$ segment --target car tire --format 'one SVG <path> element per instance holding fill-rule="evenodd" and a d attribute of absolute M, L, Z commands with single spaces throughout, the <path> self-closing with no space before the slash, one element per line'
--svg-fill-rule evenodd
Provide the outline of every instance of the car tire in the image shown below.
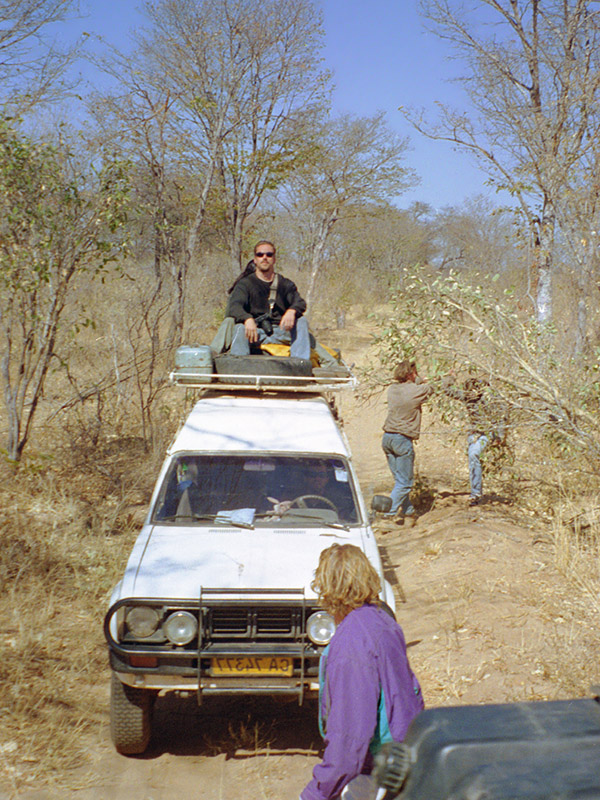
<path fill-rule="evenodd" d="M 112 673 L 111 682 L 110 717 L 111 737 L 117 751 L 124 755 L 142 754 L 146 749 L 150 741 L 152 709 L 155 697 L 153 692 L 132 687 L 122 683 L 116 674 Z"/>

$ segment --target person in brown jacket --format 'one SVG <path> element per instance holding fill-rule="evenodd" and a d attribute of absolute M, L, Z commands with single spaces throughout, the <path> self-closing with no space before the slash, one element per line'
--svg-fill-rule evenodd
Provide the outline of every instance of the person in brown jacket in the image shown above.
<path fill-rule="evenodd" d="M 391 493 L 392 505 L 387 516 L 411 525 L 414 523 L 414 508 L 410 500 L 410 492 L 413 486 L 414 472 L 414 441 L 419 438 L 421 423 L 421 406 L 434 389 L 418 376 L 417 367 L 414 361 L 404 360 L 398 364 L 394 372 L 395 383 L 388 388 L 388 413 L 383 426 L 384 431 L 382 445 L 390 469 L 395 480 L 395 484 Z"/>

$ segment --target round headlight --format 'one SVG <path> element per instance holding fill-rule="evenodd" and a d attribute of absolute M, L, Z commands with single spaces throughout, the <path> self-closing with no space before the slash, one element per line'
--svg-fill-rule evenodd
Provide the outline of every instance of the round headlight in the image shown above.
<path fill-rule="evenodd" d="M 125 621 L 128 629 L 135 637 L 142 638 L 150 637 L 157 629 L 159 621 L 159 615 L 156 609 L 146 606 L 136 606 L 128 610 L 126 614 Z"/>
<path fill-rule="evenodd" d="M 198 625 L 196 617 L 188 611 L 178 611 L 171 614 L 163 625 L 163 631 L 169 641 L 174 644 L 179 645 L 184 645 L 190 642 L 196 636 L 198 629 Z"/>
<path fill-rule="evenodd" d="M 307 633 L 310 639 L 314 644 L 321 645 L 327 645 L 331 639 L 335 631 L 336 626 L 333 617 L 328 613 L 324 611 L 319 611 L 312 614 L 307 621 Z"/>

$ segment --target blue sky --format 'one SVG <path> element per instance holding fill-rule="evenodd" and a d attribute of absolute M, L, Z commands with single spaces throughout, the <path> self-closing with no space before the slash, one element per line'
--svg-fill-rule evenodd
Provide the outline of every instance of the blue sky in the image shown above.
<path fill-rule="evenodd" d="M 399 197 L 398 205 L 405 206 L 414 201 L 424 201 L 438 209 L 444 206 L 461 204 L 466 197 L 490 192 L 484 184 L 486 177 L 465 154 L 455 152 L 449 143 L 429 140 L 416 132 L 404 119 L 398 110 L 399 106 L 417 106 L 434 112 L 436 100 L 463 108 L 464 101 L 460 87 L 449 79 L 458 75 L 460 67 L 456 60 L 448 61 L 448 45 L 425 28 L 417 9 L 417 0 L 322 0 L 327 43 L 325 55 L 326 63 L 335 73 L 335 107 L 341 111 L 368 115 L 380 110 L 385 111 L 390 125 L 411 140 L 412 149 L 407 159 L 421 177 L 421 185 Z"/>
<path fill-rule="evenodd" d="M 323 57 L 326 66 L 334 72 L 334 110 L 369 115 L 381 110 L 385 111 L 390 126 L 412 141 L 406 161 L 421 177 L 421 184 L 398 198 L 398 205 L 403 208 L 415 201 L 423 201 L 438 209 L 448 205 L 459 205 L 469 196 L 490 192 L 484 184 L 486 177 L 466 155 L 455 152 L 449 143 L 429 141 L 406 123 L 398 110 L 399 106 L 419 106 L 434 112 L 436 100 L 461 107 L 464 102 L 459 86 L 449 80 L 460 69 L 456 61 L 448 61 L 448 45 L 426 29 L 418 13 L 416 0 L 319 0 L 324 14 L 325 39 Z M 111 43 L 121 47 L 126 46 L 129 30 L 140 23 L 137 0 L 83 0 L 82 9 L 89 15 L 69 28 L 103 36 Z"/>

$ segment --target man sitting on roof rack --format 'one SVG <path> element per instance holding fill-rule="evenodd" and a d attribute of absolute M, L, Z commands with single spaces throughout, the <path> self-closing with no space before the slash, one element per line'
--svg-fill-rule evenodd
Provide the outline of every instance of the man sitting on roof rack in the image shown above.
<path fill-rule="evenodd" d="M 252 345 L 258 345 L 264 342 L 291 344 L 290 355 L 302 359 L 310 359 L 310 344 L 308 322 L 303 315 L 306 310 L 306 303 L 292 281 L 275 272 L 276 249 L 272 242 L 260 241 L 254 247 L 254 258 L 255 271 L 239 279 L 234 286 L 228 305 L 228 313 L 236 322 L 230 351 L 232 355 L 249 355 Z"/>

